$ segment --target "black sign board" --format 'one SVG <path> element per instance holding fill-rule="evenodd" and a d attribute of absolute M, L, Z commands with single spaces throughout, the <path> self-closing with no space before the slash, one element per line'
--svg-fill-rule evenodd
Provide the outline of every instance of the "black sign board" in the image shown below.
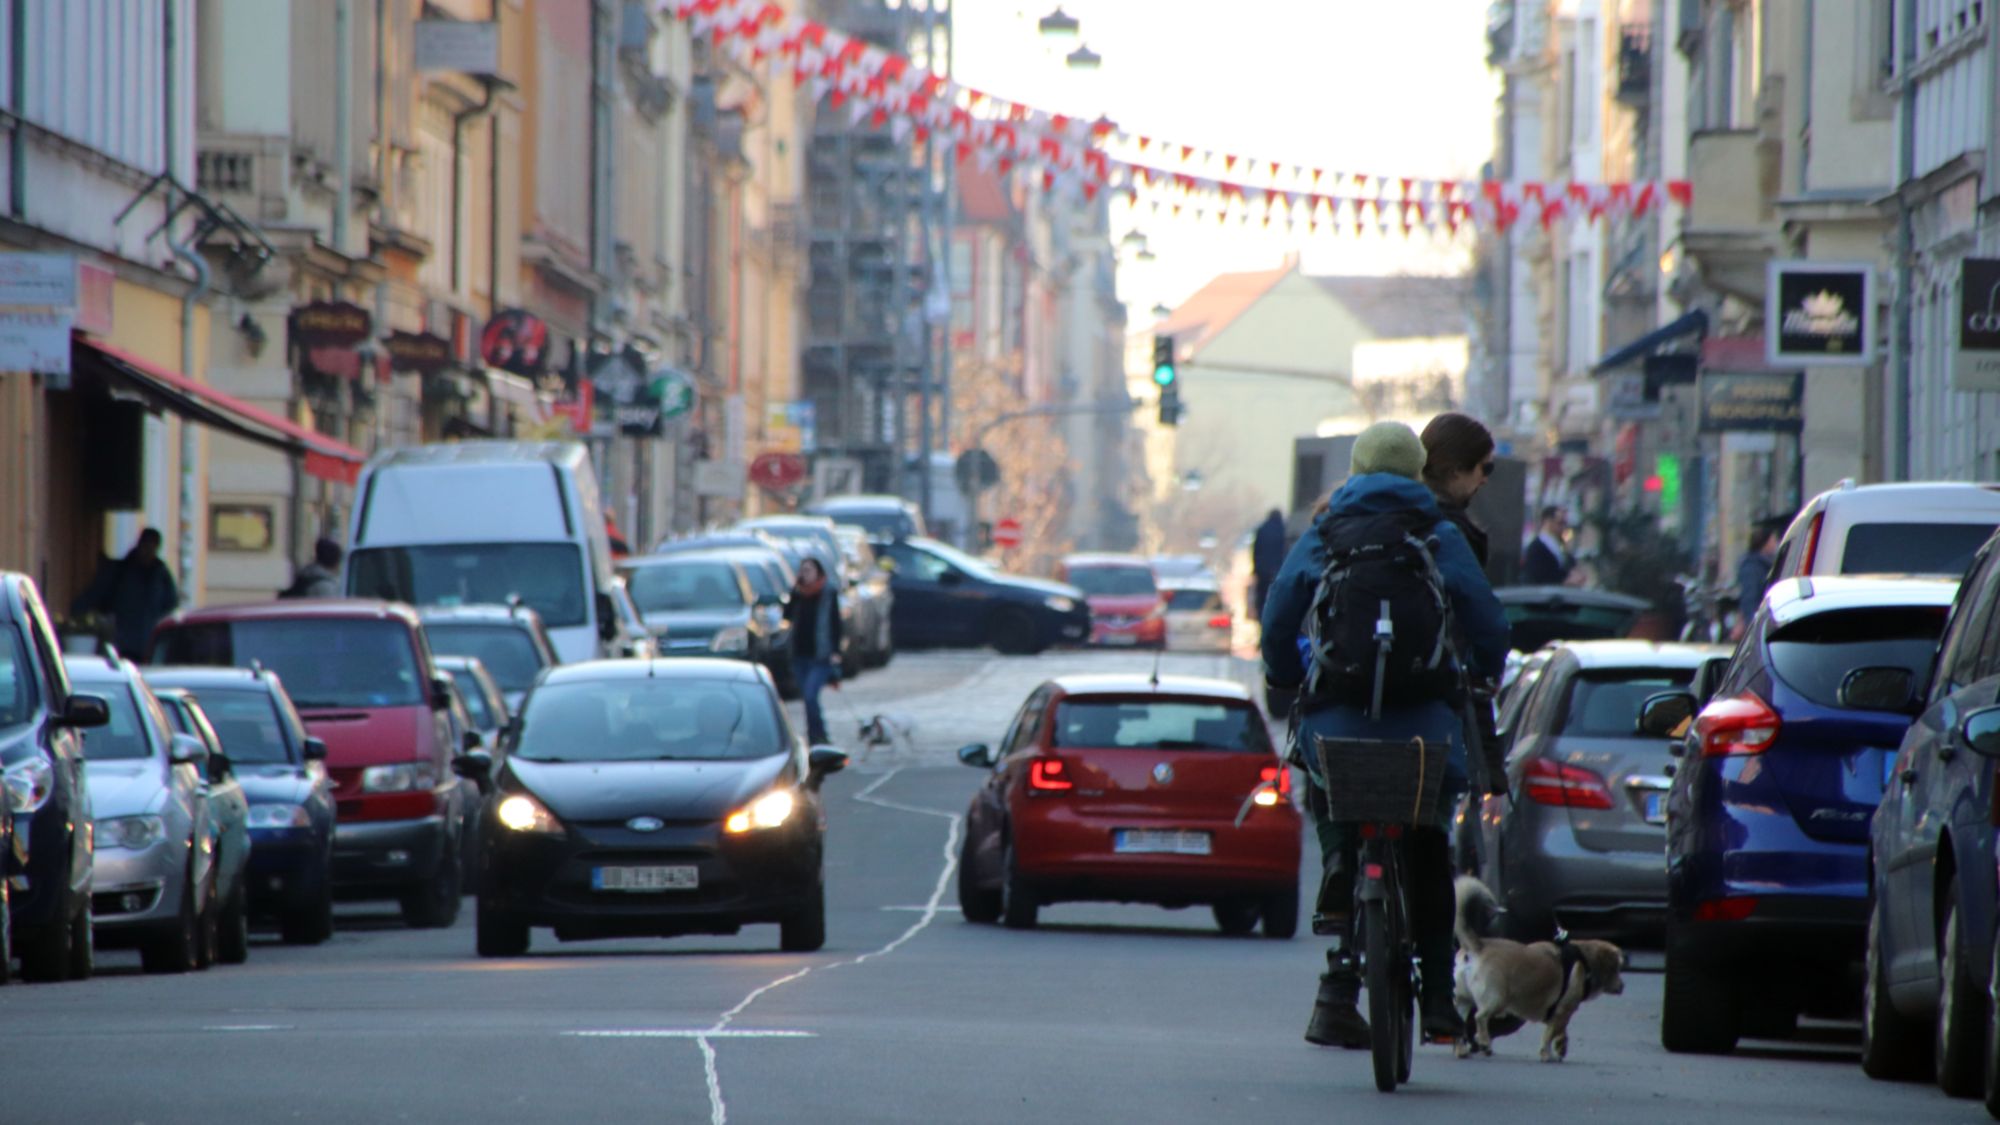
<path fill-rule="evenodd" d="M 2000 391 L 2000 259 L 1967 258 L 1962 260 L 1959 319 L 1951 389 L 1963 392 Z"/>
<path fill-rule="evenodd" d="M 290 316 L 290 328 L 294 343 L 307 348 L 337 347 L 352 347 L 367 339 L 372 331 L 372 317 L 366 309 L 352 303 L 319 301 L 294 308 Z"/>
<path fill-rule="evenodd" d="M 1872 266 L 1867 263 L 1838 263 L 1799 261 L 1773 261 L 1769 267 L 1766 314 L 1767 360 L 1774 366 L 1805 363 L 1817 366 L 1866 365 L 1873 357 L 1875 313 L 1872 292 Z"/>
<path fill-rule="evenodd" d="M 433 334 L 396 331 L 390 334 L 383 343 L 394 370 L 433 375 L 452 364 L 452 347 L 450 341 Z"/>
<path fill-rule="evenodd" d="M 1767 373 L 1704 371 L 1699 378 L 1700 428 L 1707 432 L 1738 431 L 1799 432 L 1803 425 L 1803 372 Z"/>

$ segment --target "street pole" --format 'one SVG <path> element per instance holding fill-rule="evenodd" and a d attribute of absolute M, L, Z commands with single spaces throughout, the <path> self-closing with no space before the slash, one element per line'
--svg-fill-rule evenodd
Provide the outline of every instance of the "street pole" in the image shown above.
<path fill-rule="evenodd" d="M 335 84 L 334 130 L 335 202 L 331 233 L 336 253 L 348 254 L 349 214 L 352 204 L 352 180 L 350 157 L 352 144 L 351 103 L 352 56 L 350 0 L 335 0 L 334 12 Z"/>
<path fill-rule="evenodd" d="M 918 301 L 923 344 L 920 368 L 919 405 L 918 505 L 927 523 L 933 518 L 932 461 L 934 444 L 932 390 L 938 351 L 935 342 L 936 332 L 930 318 L 930 287 L 934 283 L 937 242 L 934 238 L 933 142 L 927 133 L 921 144 L 922 195 L 919 201 L 920 237 L 925 259 L 931 265 Z M 936 15 L 934 2 L 926 0 L 923 11 L 924 65 L 929 68 L 935 49 Z"/>
<path fill-rule="evenodd" d="M 943 161 L 943 177 L 940 194 L 940 274 L 948 298 L 953 292 L 951 252 L 954 246 L 956 160 L 949 157 Z M 947 449 L 952 446 L 952 387 L 953 351 L 949 310 L 940 332 L 941 341 L 938 362 L 938 425 Z M 955 41 L 954 10 L 950 0 L 931 0 L 932 4 L 945 3 L 943 34 L 943 77 L 950 80 Z"/>
<path fill-rule="evenodd" d="M 1896 74 L 1907 83 L 1899 100 L 1899 117 L 1896 190 L 1898 211 L 1896 269 L 1899 273 L 1894 297 L 1893 320 L 1894 339 L 1892 373 L 1893 388 L 1887 410 L 1892 425 L 1889 480 L 1910 480 L 1912 465 L 1910 404 L 1913 360 L 1912 290 L 1914 282 L 1913 256 L 1915 243 L 1913 214 L 1905 190 L 1915 176 L 1916 97 L 1911 73 L 1916 57 L 1916 0 L 1898 0 L 1896 23 L 1901 32 Z"/>

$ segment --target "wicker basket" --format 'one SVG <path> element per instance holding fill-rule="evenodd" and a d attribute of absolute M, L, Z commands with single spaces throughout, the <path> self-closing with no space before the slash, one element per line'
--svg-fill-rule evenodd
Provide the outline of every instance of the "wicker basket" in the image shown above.
<path fill-rule="evenodd" d="M 1421 826 L 1431 824 L 1446 766 L 1449 743 L 1413 739 L 1406 742 L 1315 737 L 1315 745 L 1332 821 Z"/>

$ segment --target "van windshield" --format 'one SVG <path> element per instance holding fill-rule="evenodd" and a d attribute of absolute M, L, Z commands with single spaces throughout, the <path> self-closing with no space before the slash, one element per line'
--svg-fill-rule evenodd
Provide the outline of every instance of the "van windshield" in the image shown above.
<path fill-rule="evenodd" d="M 506 604 L 514 596 L 538 612 L 549 629 L 586 624 L 587 608 L 579 550 L 571 543 L 494 543 L 362 548 L 349 556 L 350 594 L 423 606 L 436 605 Z"/>
<path fill-rule="evenodd" d="M 249 667 L 254 661 L 278 675 L 300 709 L 325 709 L 412 706 L 424 703 L 424 679 L 419 674 L 409 627 L 399 620 L 294 617 L 290 618 L 183 624 L 164 629 L 155 643 L 154 663 Z"/>

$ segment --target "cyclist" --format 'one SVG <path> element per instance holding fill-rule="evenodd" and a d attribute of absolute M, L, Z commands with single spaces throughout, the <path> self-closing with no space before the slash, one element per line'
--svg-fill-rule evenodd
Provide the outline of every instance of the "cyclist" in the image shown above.
<path fill-rule="evenodd" d="M 1417 738 L 1450 744 L 1449 762 L 1431 825 L 1406 836 L 1409 906 L 1422 975 L 1421 1020 L 1426 1038 L 1450 1038 L 1460 1031 L 1451 991 L 1454 902 L 1446 823 L 1468 779 L 1461 700 L 1448 691 L 1431 702 L 1385 707 L 1371 720 L 1369 698 L 1303 698 L 1295 703 L 1292 760 L 1307 771 L 1307 802 L 1314 818 L 1325 874 L 1315 914 L 1315 931 L 1333 938 L 1305 1038 L 1312 1043 L 1360 1049 L 1370 1046 L 1369 1027 L 1357 1008 L 1361 982 L 1353 944 L 1352 914 L 1358 839 L 1353 826 L 1328 820 L 1316 755 L 1302 750 L 1314 737 L 1401 740 Z M 1457 637 L 1463 638 L 1472 672 L 1497 679 L 1503 670 L 1510 632 L 1504 614 L 1462 533 L 1442 515 L 1430 490 L 1420 480 L 1428 454 L 1415 432 L 1401 423 L 1383 422 L 1367 427 L 1353 445 L 1350 478 L 1334 492 L 1280 570 L 1262 616 L 1262 655 L 1274 703 L 1297 693 L 1305 683 L 1307 668 L 1299 640 L 1330 556 L 1326 542 L 1367 521 L 1400 516 L 1430 541 Z"/>

